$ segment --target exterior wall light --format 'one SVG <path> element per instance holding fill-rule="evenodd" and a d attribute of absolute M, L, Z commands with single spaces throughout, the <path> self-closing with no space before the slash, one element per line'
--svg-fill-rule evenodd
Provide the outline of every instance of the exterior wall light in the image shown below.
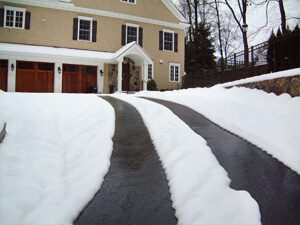
<path fill-rule="evenodd" d="M 61 74 L 61 67 L 58 67 L 58 73 Z"/>
<path fill-rule="evenodd" d="M 100 71 L 101 78 L 102 77 L 104 73 L 102 69 Z"/>
<path fill-rule="evenodd" d="M 11 71 L 14 71 L 15 67 L 13 63 L 11 65 Z"/>

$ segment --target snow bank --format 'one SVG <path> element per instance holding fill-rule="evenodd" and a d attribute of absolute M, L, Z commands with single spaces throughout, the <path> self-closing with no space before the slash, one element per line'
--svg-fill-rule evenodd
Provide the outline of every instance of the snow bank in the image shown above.
<path fill-rule="evenodd" d="M 114 96 L 131 104 L 139 111 L 149 131 L 168 178 L 173 206 L 176 211 L 176 216 L 180 225 L 219 224 L 260 224 L 260 215 L 258 205 L 251 197 L 248 192 L 242 191 L 235 191 L 229 187 L 230 181 L 225 170 L 221 167 L 203 138 L 192 131 L 189 127 L 167 108 L 158 104 L 149 101 L 128 96 L 124 94 L 115 94 Z"/>
<path fill-rule="evenodd" d="M 112 138 L 114 131 L 114 110 L 107 102 L 93 95 L 30 94 L 6 93 L 0 93 L 0 121 L 7 121 L 7 134 L 0 148 L 0 224 L 7 225 L 13 224 L 17 225 L 28 224 L 32 225 L 37 224 L 71 224 L 80 212 L 93 197 L 98 190 L 109 167 L 112 148 Z"/>
<path fill-rule="evenodd" d="M 244 79 L 239 80 L 225 83 L 221 84 L 216 85 L 218 86 L 225 87 L 229 87 L 245 84 L 262 81 L 275 79 L 284 77 L 288 77 L 293 76 L 300 75 L 300 68 L 295 68 L 297 69 L 292 69 L 278 72 L 262 75 Z"/>
<path fill-rule="evenodd" d="M 226 89 L 219 86 L 209 88 L 199 88 L 175 91 L 163 92 L 143 92 L 137 93 L 137 95 L 163 99 L 179 103 L 187 106 L 200 113 L 215 123 L 256 145 L 276 158 L 295 171 L 300 175 L 300 97 L 291 98 L 287 93 L 279 96 L 254 89 L 241 88 L 235 87 L 230 89 Z"/>

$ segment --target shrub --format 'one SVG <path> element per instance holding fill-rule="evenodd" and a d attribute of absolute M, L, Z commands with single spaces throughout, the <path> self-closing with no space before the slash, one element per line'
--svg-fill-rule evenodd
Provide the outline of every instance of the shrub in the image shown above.
<path fill-rule="evenodd" d="M 147 90 L 152 91 L 157 91 L 157 85 L 155 81 L 156 80 L 149 80 L 147 83 Z"/>

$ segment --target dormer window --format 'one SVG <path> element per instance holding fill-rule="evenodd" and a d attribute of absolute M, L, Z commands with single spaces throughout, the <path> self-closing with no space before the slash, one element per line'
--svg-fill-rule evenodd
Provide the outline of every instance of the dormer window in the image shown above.
<path fill-rule="evenodd" d="M 121 0 L 121 2 L 127 3 L 136 4 L 136 0 Z"/>
<path fill-rule="evenodd" d="M 4 27 L 14 28 L 23 29 L 25 28 L 25 17 L 26 9 L 22 8 L 13 7 L 9 7 L 5 6 L 4 21 Z"/>

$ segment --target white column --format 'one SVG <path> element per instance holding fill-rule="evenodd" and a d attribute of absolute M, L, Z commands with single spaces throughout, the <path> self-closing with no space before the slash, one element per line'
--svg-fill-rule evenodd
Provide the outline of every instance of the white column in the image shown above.
<path fill-rule="evenodd" d="M 142 77 L 143 86 L 143 90 L 146 91 L 147 89 L 148 74 L 148 64 L 144 63 L 143 66 L 143 77 L 142 75 L 143 79 Z"/>
<path fill-rule="evenodd" d="M 97 80 L 97 85 L 98 93 L 103 93 L 104 89 L 104 64 L 102 63 L 100 64 L 98 64 Z M 102 75 L 101 73 L 102 70 Z"/>
<path fill-rule="evenodd" d="M 17 67 L 16 63 L 16 59 L 9 59 L 8 62 L 8 87 L 7 85 L 8 92 L 15 92 L 16 88 L 16 67 Z M 14 65 L 14 69 L 12 72 L 11 67 L 12 63 Z"/>
<path fill-rule="evenodd" d="M 62 93 L 62 80 L 63 70 L 63 66 L 61 62 L 57 62 L 55 63 L 54 80 L 54 92 L 57 93 Z M 59 71 L 59 67 L 60 69 L 60 74 Z"/>
<path fill-rule="evenodd" d="M 119 60 L 121 61 L 118 63 L 118 81 L 117 79 L 118 85 L 118 91 L 122 91 L 122 66 L 123 60 Z"/>

